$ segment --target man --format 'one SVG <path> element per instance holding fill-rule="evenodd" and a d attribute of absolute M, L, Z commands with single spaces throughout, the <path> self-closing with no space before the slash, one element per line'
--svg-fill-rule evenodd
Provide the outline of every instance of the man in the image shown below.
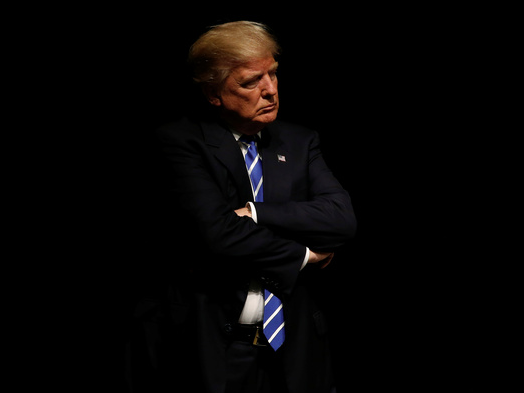
<path fill-rule="evenodd" d="M 162 127 L 159 132 L 168 169 L 167 177 L 172 194 L 168 203 L 176 210 L 172 220 L 173 242 L 168 261 L 175 266 L 174 275 L 178 282 L 173 291 L 172 307 L 178 332 L 184 336 L 175 338 L 184 374 L 196 371 L 189 363 L 194 356 L 200 377 L 189 383 L 193 392 L 250 392 L 328 393 L 336 390 L 331 370 L 325 319 L 312 297 L 309 287 L 315 285 L 315 276 L 330 263 L 336 249 L 355 234 L 356 222 L 350 198 L 325 164 L 320 151 L 318 134 L 303 127 L 278 121 L 279 100 L 276 57 L 281 49 L 263 24 L 241 21 L 215 26 L 202 35 L 191 47 L 188 60 L 194 75 L 213 111 L 212 116 L 201 119 L 185 119 Z M 191 349 L 187 355 L 182 353 L 184 347 Z"/>

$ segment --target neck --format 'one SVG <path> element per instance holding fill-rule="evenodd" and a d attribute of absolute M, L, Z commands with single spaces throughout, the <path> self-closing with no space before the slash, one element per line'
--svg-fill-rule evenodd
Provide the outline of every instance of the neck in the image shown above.
<path fill-rule="evenodd" d="M 233 129 L 242 134 L 249 135 L 255 135 L 259 133 L 266 125 L 265 123 L 249 122 L 237 122 L 223 116 L 222 119 Z"/>

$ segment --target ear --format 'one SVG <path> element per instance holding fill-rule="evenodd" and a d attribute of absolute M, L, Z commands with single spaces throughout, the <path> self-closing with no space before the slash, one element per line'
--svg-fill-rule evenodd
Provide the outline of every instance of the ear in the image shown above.
<path fill-rule="evenodd" d="M 203 93 L 208 101 L 209 102 L 214 106 L 221 106 L 221 98 L 217 87 L 208 85 L 203 85 L 202 88 Z"/>

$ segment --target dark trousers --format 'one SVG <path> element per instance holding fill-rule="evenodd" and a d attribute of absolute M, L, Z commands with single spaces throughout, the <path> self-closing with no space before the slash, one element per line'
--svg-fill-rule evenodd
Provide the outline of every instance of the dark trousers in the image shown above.
<path fill-rule="evenodd" d="M 288 393 L 285 380 L 282 363 L 278 350 L 276 353 L 270 346 L 264 347 L 255 346 L 249 343 L 238 341 L 233 341 L 230 345 L 226 352 L 227 366 L 227 376 L 226 393 Z"/>

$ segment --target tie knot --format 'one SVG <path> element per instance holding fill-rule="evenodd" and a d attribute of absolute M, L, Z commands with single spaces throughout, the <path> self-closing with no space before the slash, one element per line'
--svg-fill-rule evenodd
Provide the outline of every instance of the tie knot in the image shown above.
<path fill-rule="evenodd" d="M 247 135 L 243 134 L 239 139 L 240 141 L 245 143 L 247 144 L 251 144 L 256 141 L 256 137 L 251 135 Z"/>

